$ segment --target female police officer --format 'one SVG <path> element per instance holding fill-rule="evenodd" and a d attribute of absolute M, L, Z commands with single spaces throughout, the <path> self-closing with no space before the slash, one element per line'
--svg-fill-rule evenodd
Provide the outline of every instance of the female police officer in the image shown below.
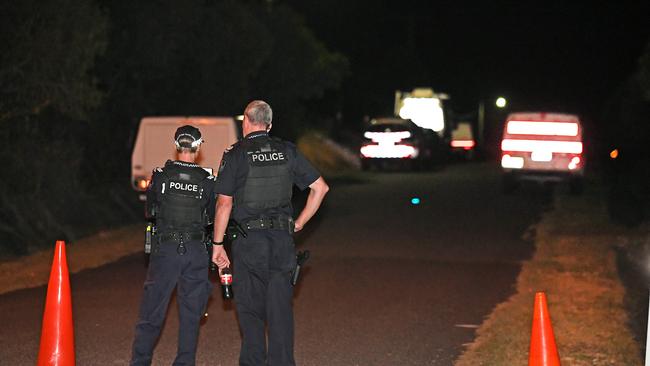
<path fill-rule="evenodd" d="M 252 101 L 245 109 L 243 123 L 243 140 L 235 144 L 224 153 L 215 189 L 218 194 L 215 221 L 215 246 L 220 246 L 232 210 L 232 217 L 247 233 L 246 238 L 240 235 L 233 244 L 232 251 L 234 263 L 233 284 L 234 296 L 242 337 L 240 365 L 294 365 L 293 344 L 293 316 L 291 303 L 293 292 L 290 278 L 296 264 L 295 249 L 292 237 L 293 231 L 299 231 L 316 212 L 329 188 L 321 176 L 296 149 L 295 145 L 271 137 L 267 134 L 271 128 L 272 112 L 270 106 L 262 101 Z M 294 223 L 291 202 L 292 188 L 295 183 L 300 189 L 311 188 L 306 205 Z M 268 354 L 266 350 L 265 322 L 268 326 Z M 216 254 L 212 257 L 216 260 L 220 257 Z"/>
<path fill-rule="evenodd" d="M 204 244 L 205 234 L 205 225 L 212 219 L 215 199 L 214 188 L 215 178 L 195 163 L 202 140 L 200 131 L 195 127 L 187 125 L 177 129 L 174 140 L 178 155 L 178 161 L 167 161 L 164 167 L 154 170 L 152 181 L 147 192 L 147 201 L 146 208 L 147 216 L 155 217 L 157 229 L 156 240 L 151 256 L 138 321 L 136 325 L 132 354 L 131 365 L 151 365 L 153 348 L 160 333 L 172 291 L 177 287 L 177 297 L 179 305 L 179 334 L 177 355 L 172 365 L 194 365 L 200 319 L 210 294 L 211 285 L 208 279 L 209 258 Z M 215 262 L 222 268 L 230 264 L 223 248 L 215 248 L 214 254 Z"/>

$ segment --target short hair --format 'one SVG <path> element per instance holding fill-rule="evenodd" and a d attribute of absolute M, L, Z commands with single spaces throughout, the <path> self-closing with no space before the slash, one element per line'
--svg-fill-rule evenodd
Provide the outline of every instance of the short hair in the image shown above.
<path fill-rule="evenodd" d="M 257 125 L 263 125 L 268 127 L 272 121 L 272 110 L 269 104 L 261 100 L 254 100 L 248 104 L 244 112 L 244 113 L 248 118 L 251 123 Z"/>
<path fill-rule="evenodd" d="M 178 143 L 176 147 L 177 152 L 187 152 L 196 153 L 198 150 L 200 145 L 199 145 L 192 147 L 187 147 L 190 146 L 195 140 L 190 136 L 180 136 L 177 141 Z"/>

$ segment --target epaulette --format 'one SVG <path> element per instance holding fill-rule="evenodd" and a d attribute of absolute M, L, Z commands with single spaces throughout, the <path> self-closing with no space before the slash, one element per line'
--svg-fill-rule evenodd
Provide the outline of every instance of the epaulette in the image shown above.
<path fill-rule="evenodd" d="M 239 141 L 237 142 L 236 142 L 224 150 L 224 154 L 228 153 L 229 152 L 238 145 L 240 144 L 240 141 Z"/>

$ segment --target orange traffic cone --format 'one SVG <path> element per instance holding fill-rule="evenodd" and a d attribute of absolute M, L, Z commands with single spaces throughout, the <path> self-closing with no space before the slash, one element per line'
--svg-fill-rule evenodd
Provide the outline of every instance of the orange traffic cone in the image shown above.
<path fill-rule="evenodd" d="M 533 319 L 529 358 L 529 366 L 560 366 L 559 356 L 557 350 L 550 318 L 547 305 L 546 296 L 544 292 L 537 292 L 535 296 L 534 312 Z"/>
<path fill-rule="evenodd" d="M 37 366 L 75 366 L 75 358 L 72 311 L 68 268 L 65 253 L 65 241 L 57 241 L 48 287 L 43 319 L 39 353 Z"/>

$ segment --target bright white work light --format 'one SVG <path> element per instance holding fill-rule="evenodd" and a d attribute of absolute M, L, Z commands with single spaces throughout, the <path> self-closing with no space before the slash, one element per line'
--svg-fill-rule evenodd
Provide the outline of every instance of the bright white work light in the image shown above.
<path fill-rule="evenodd" d="M 405 98 L 403 101 L 403 105 L 399 112 L 399 116 L 404 119 L 411 119 L 414 123 L 420 127 L 430 129 L 436 132 L 441 132 L 444 128 L 444 116 L 442 106 L 440 100 L 437 98 Z"/>

